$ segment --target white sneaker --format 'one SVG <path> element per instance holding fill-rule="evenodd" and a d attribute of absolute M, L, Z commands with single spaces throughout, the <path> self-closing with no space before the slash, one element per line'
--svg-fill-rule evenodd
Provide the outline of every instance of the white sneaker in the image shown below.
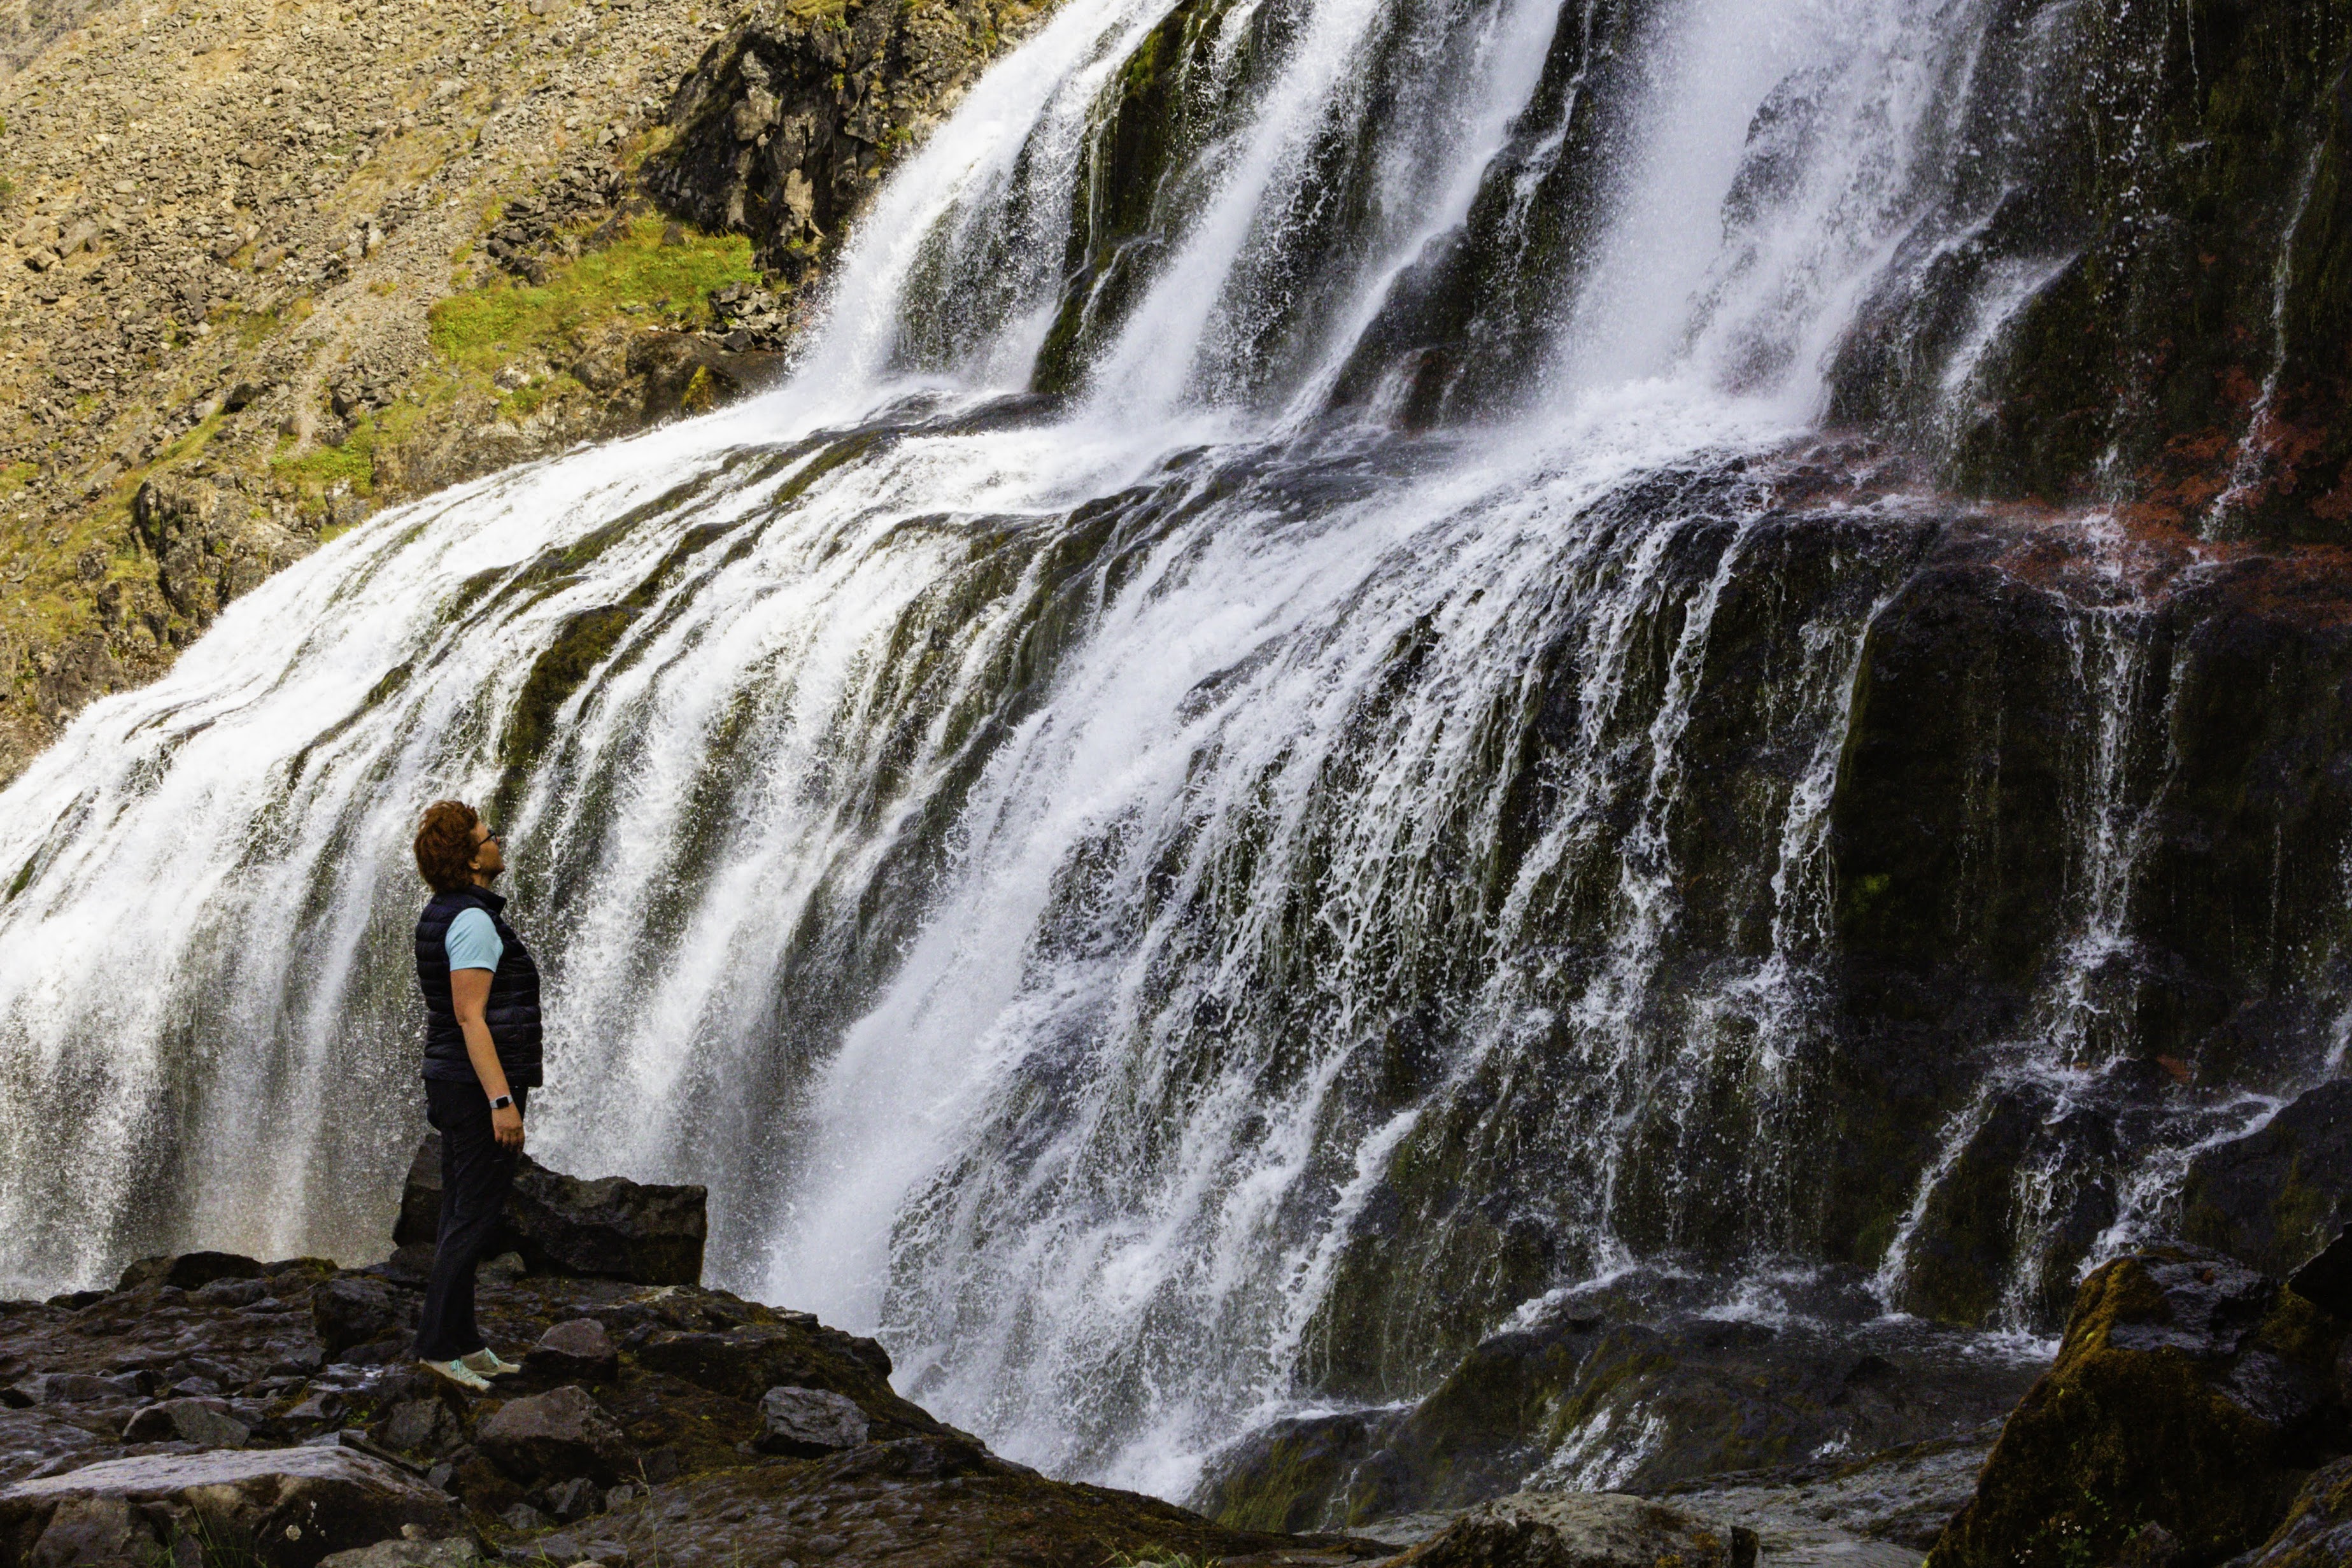
<path fill-rule="evenodd" d="M 487 1346 L 480 1350 L 459 1358 L 464 1366 L 484 1378 L 516 1375 L 523 1370 L 520 1364 L 505 1361 Z"/>
<path fill-rule="evenodd" d="M 471 1392 L 488 1393 L 491 1387 L 488 1380 L 461 1359 L 447 1361 L 424 1360 L 421 1364 L 440 1377 Z"/>

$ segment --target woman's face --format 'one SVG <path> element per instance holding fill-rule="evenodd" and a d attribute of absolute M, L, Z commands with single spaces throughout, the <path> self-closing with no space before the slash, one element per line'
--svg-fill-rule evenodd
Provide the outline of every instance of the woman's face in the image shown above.
<path fill-rule="evenodd" d="M 471 831 L 475 852 L 469 863 L 473 871 L 485 880 L 494 877 L 504 869 L 502 849 L 496 832 L 488 824 L 478 821 Z"/>

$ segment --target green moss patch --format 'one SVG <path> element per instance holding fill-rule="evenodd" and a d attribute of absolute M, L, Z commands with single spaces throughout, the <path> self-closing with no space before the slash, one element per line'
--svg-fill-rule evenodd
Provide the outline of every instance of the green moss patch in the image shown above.
<path fill-rule="evenodd" d="M 568 342 L 623 312 L 624 306 L 650 306 L 665 324 L 698 326 L 709 319 L 708 295 L 720 287 L 759 279 L 749 240 L 740 235 L 708 235 L 683 230 L 678 243 L 663 243 L 667 224 L 657 216 L 635 219 L 613 245 L 552 267 L 544 285 L 502 280 L 436 302 L 429 315 L 432 345 L 453 365 L 489 374 L 521 354 L 556 342 Z"/>

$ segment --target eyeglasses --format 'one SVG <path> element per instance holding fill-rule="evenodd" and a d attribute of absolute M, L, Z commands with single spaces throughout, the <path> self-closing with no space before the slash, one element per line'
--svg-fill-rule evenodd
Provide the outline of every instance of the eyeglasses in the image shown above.
<path fill-rule="evenodd" d="M 484 824 L 486 830 L 481 843 L 487 843 L 502 841 L 502 835 L 499 831 Z"/>

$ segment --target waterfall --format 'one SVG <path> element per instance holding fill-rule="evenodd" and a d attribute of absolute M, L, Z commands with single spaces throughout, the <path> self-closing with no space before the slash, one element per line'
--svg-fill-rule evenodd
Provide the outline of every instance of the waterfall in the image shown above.
<path fill-rule="evenodd" d="M 1220 1442 L 1304 1402 L 1402 1397 L 1543 1291 L 1658 1257 L 1722 1272 L 1864 1263 L 1900 1308 L 1946 1179 L 2026 1082 L 2045 1129 L 2126 1045 L 2103 1020 L 2102 964 L 2132 942 L 2136 825 L 2163 772 L 2163 660 L 2144 596 L 2047 591 L 2094 722 L 2062 782 L 2079 864 L 2023 1021 L 1952 1050 L 1983 1070 L 1874 1176 L 1903 1195 L 1878 1232 L 1847 1224 L 1822 1163 L 1848 1116 L 1834 817 L 1872 644 L 1950 512 L 1904 463 L 1824 421 L 1864 302 L 1930 280 L 1969 223 L 1987 106 L 2067 53 L 2063 19 L 1957 0 L 1066 0 L 878 193 L 793 380 L 734 409 L 468 485 L 378 517 L 240 599 L 160 683 L 93 704 L 0 800 L 0 1289 L 84 1285 L 166 1247 L 376 1255 L 418 1126 L 408 834 L 426 801 L 474 800 L 505 830 L 515 920 L 544 958 L 551 1028 L 533 1147 L 558 1166 L 710 1186 L 713 1281 L 883 1334 L 910 1395 L 1033 1464 L 1180 1495 Z M 2034 1145 L 1987 1326 L 2047 1330 L 2047 1289 L 2162 1202 L 2188 1150 L 2227 1121 L 2142 1110 L 2087 1176 L 2058 1134 Z M 1979 269 L 1950 307 L 1969 325 L 1937 383 L 1964 401 L 2014 309 L 2057 272 L 2045 256 Z M 2095 517 L 2046 525 L 2096 566 L 2130 550 Z"/>

